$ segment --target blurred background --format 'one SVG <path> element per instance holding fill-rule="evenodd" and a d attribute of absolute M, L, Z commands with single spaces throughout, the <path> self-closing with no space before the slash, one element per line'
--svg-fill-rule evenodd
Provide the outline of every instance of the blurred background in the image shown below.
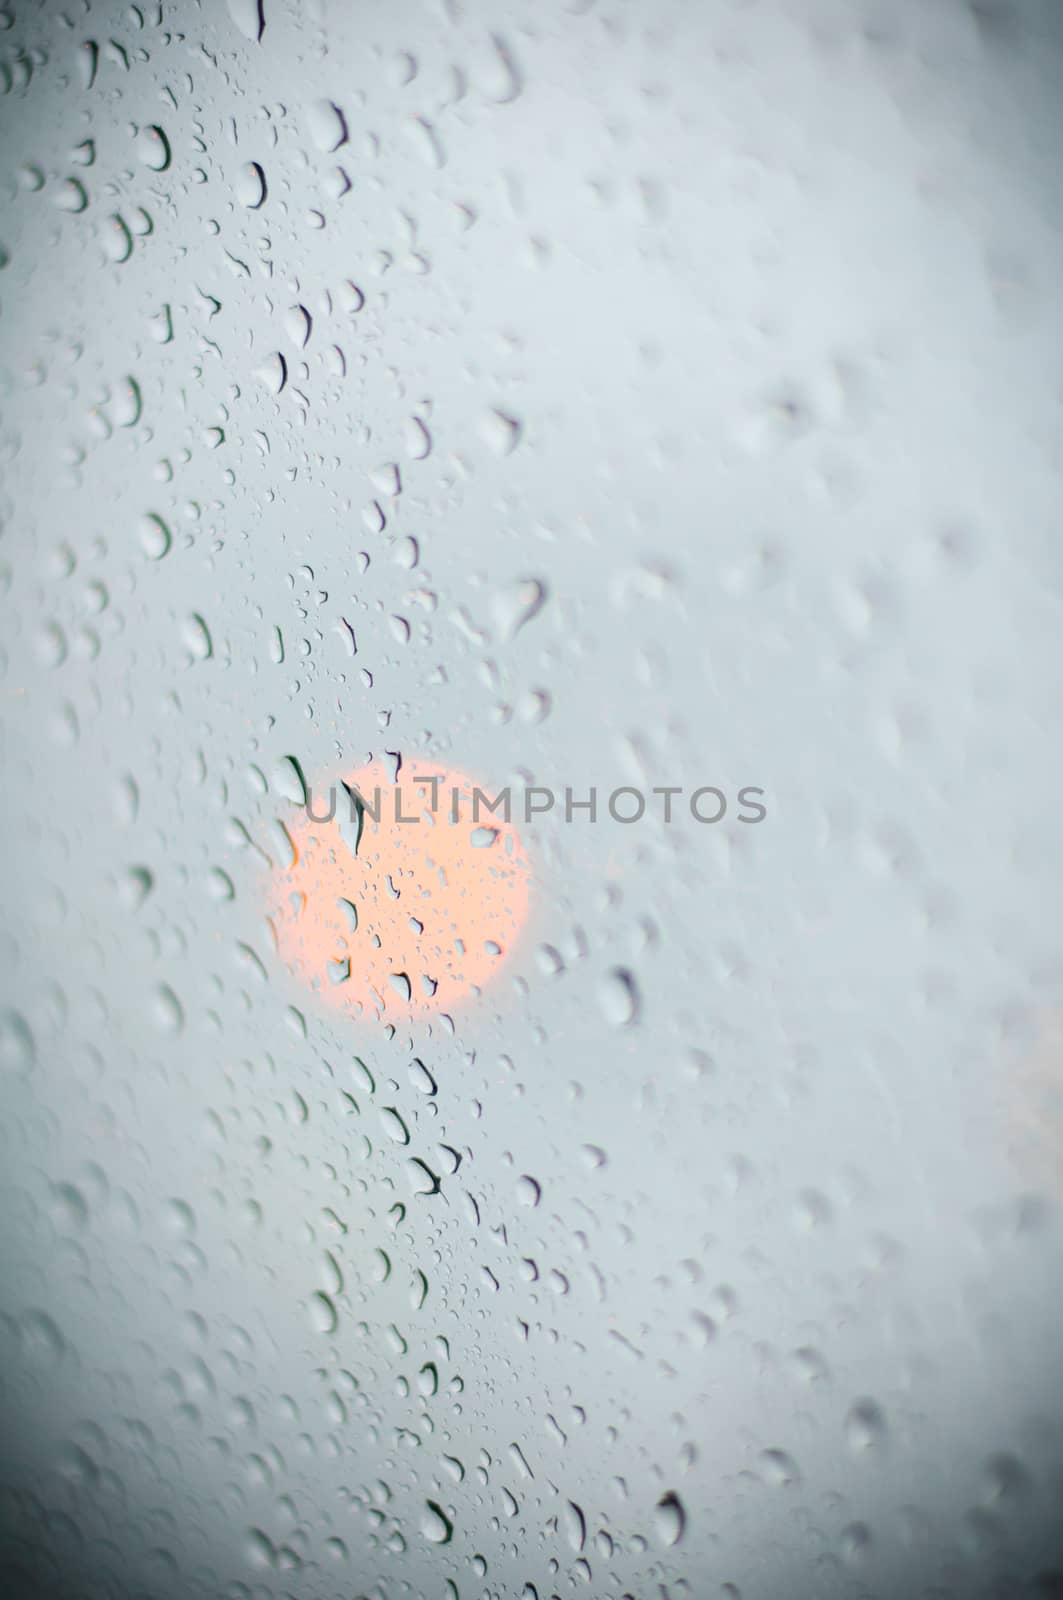
<path fill-rule="evenodd" d="M 0 0 L 0 705 L 2 709 L 0 1591 L 14 1600 L 535 1600 L 583 1594 L 609 1600 L 1006 1600 L 1063 1594 L 1063 1239 L 1063 946 L 1058 930 L 1063 455 L 1060 170 L 1063 9 L 1053 0 L 148 0 Z M 598 819 L 557 806 L 503 840 L 524 875 L 502 939 L 481 938 L 476 899 L 426 872 L 415 891 L 452 924 L 447 990 L 384 982 L 381 1004 L 346 999 L 412 905 L 385 829 L 351 889 L 355 842 L 334 841 L 329 874 L 306 869 L 304 792 L 371 765 L 600 796 Z M 683 804 L 619 825 L 604 809 L 615 788 L 763 789 L 764 821 L 698 823 Z M 352 938 L 294 962 L 283 918 L 334 914 L 339 891 Z"/>

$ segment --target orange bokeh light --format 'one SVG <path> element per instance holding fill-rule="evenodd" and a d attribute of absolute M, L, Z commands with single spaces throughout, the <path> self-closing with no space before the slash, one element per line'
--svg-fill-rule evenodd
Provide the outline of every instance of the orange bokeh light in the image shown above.
<path fill-rule="evenodd" d="M 394 782 L 375 764 L 311 789 L 311 812 L 323 817 L 335 803 L 332 820 L 315 821 L 306 809 L 289 829 L 296 859 L 271 879 L 270 914 L 281 958 L 297 978 L 325 1002 L 354 1016 L 394 1018 L 452 1010 L 490 984 L 511 954 L 529 909 L 529 864 L 514 827 L 480 801 L 474 810 L 474 780 L 454 768 L 418 766 Z"/>

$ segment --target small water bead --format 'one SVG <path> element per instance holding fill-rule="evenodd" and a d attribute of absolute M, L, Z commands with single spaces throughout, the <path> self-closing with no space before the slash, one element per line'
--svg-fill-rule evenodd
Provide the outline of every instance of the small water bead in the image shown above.
<path fill-rule="evenodd" d="M 120 214 L 114 213 L 107 220 L 103 227 L 102 244 L 106 258 L 113 264 L 120 265 L 129 260 L 133 250 L 133 236 L 129 225 Z"/>
<path fill-rule="evenodd" d="M 523 578 L 499 589 L 492 598 L 491 607 L 492 619 L 501 641 L 510 641 L 542 610 L 548 595 L 546 584 L 538 578 Z"/>
<path fill-rule="evenodd" d="M 510 455 L 515 451 L 521 441 L 523 429 L 521 423 L 518 419 L 499 410 L 492 410 L 482 417 L 479 426 L 480 436 L 493 455 L 500 458 Z"/>
<path fill-rule="evenodd" d="M 256 43 L 261 40 L 266 25 L 263 0 L 226 0 L 229 16 L 236 28 L 249 42 Z"/>
<path fill-rule="evenodd" d="M 887 1426 L 885 1416 L 881 1408 L 873 1399 L 865 1398 L 854 1402 L 845 1419 L 845 1436 L 849 1449 L 857 1456 L 882 1450 L 887 1442 Z"/>
<path fill-rule="evenodd" d="M 236 198 L 245 209 L 256 210 L 263 206 L 267 198 L 267 182 L 264 170 L 260 164 L 252 161 L 244 164 L 238 172 L 235 184 Z"/>
<path fill-rule="evenodd" d="M 140 520 L 138 527 L 138 538 L 141 548 L 146 556 L 153 561 L 161 560 L 171 548 L 172 536 L 168 526 L 161 516 L 155 513 L 147 513 Z"/>
<path fill-rule="evenodd" d="M 182 627 L 182 638 L 194 660 L 203 662 L 210 659 L 213 654 L 213 644 L 208 626 L 200 614 L 194 613 L 184 620 Z"/>
<path fill-rule="evenodd" d="M 430 1543 L 441 1545 L 449 1544 L 453 1536 L 454 1524 L 437 1502 L 428 1500 L 421 1521 L 421 1529 L 424 1536 Z"/>
<path fill-rule="evenodd" d="M 348 129 L 343 113 L 335 103 L 326 99 L 320 99 L 307 108 L 306 123 L 312 141 L 317 150 L 326 154 L 334 152 L 348 140 Z"/>
<path fill-rule="evenodd" d="M 54 193 L 53 202 L 57 209 L 72 215 L 80 214 L 87 209 L 89 202 L 88 192 L 80 181 L 72 177 L 65 180 Z"/>
<path fill-rule="evenodd" d="M 325 1336 L 335 1333 L 338 1327 L 339 1315 L 333 1300 L 324 1291 L 316 1291 L 310 1298 L 309 1304 L 310 1322 L 315 1332 Z"/>
<path fill-rule="evenodd" d="M 168 138 L 163 129 L 157 125 L 150 125 L 142 130 L 137 139 L 136 150 L 139 161 L 151 171 L 160 172 L 167 170 L 171 161 L 171 150 Z"/>
<path fill-rule="evenodd" d="M 660 1498 L 655 1509 L 654 1526 L 659 1541 L 666 1546 L 673 1547 L 681 1542 L 686 1528 L 686 1513 L 683 1503 L 674 1491 L 669 1491 Z"/>
<path fill-rule="evenodd" d="M 177 996 L 168 984 L 158 984 L 155 989 L 152 1004 L 152 1013 L 156 1024 L 163 1033 L 178 1034 L 184 1027 L 184 1010 Z"/>
<path fill-rule="evenodd" d="M 627 969 L 615 968 L 605 975 L 599 984 L 598 993 L 600 1007 L 607 1021 L 617 1027 L 629 1026 L 637 1022 L 640 1011 L 640 997 L 637 983 L 632 973 Z"/>

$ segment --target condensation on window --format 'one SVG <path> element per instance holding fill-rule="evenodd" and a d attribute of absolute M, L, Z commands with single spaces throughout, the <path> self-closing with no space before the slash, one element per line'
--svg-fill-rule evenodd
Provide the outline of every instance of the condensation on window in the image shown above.
<path fill-rule="evenodd" d="M 1063 1593 L 1063 1374 L 1059 1343 L 1063 1150 L 1060 773 L 1062 254 L 1058 199 L 1063 11 L 1049 0 L 145 0 L 0 0 L 0 760 L 2 764 L 0 1406 L 0 1588 L 14 1600 L 908 1600 L 1029 1600 Z"/>

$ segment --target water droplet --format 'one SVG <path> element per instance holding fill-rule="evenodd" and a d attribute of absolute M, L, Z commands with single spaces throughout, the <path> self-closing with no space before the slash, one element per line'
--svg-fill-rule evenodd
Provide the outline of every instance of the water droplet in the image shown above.
<path fill-rule="evenodd" d="M 454 1524 L 436 1501 L 428 1500 L 421 1522 L 422 1533 L 429 1542 L 440 1545 L 449 1544 L 453 1536 Z"/>
<path fill-rule="evenodd" d="M 155 172 L 165 171 L 171 163 L 171 151 L 168 139 L 162 128 L 157 125 L 151 125 L 142 130 L 138 137 L 136 148 L 138 158 L 144 166 Z"/>
<path fill-rule="evenodd" d="M 640 1011 L 640 996 L 635 978 L 627 969 L 615 968 L 605 975 L 599 985 L 599 1001 L 602 1012 L 608 1022 L 614 1026 L 627 1026 L 637 1022 Z"/>
<path fill-rule="evenodd" d="M 79 214 L 85 210 L 89 203 L 88 194 L 83 184 L 75 178 L 67 178 L 54 194 L 54 205 L 60 210 L 70 214 Z"/>
<path fill-rule="evenodd" d="M 309 341 L 312 328 L 312 318 L 306 308 L 301 305 L 296 305 L 289 308 L 285 318 L 285 330 L 292 343 L 301 349 L 305 348 Z"/>
<path fill-rule="evenodd" d="M 206 623 L 201 615 L 194 613 L 185 620 L 182 629 L 182 638 L 191 655 L 198 661 L 207 661 L 213 654 L 213 645 L 210 633 Z"/>
<path fill-rule="evenodd" d="M 405 444 L 407 455 L 414 460 L 424 460 L 430 455 L 432 446 L 431 436 L 425 423 L 419 418 L 412 418 L 407 421 L 405 431 Z"/>
<path fill-rule="evenodd" d="M 501 35 L 491 35 L 491 49 L 486 65 L 476 77 L 486 98 L 499 105 L 510 104 L 520 96 L 522 89 L 522 79 L 520 71 L 509 45 Z"/>
<path fill-rule="evenodd" d="M 114 264 L 123 264 L 130 258 L 133 248 L 133 237 L 129 226 L 121 216 L 116 213 L 110 216 L 103 228 L 102 241 L 106 257 Z"/>
<path fill-rule="evenodd" d="M 163 518 L 154 513 L 149 513 L 141 518 L 138 528 L 139 543 L 145 555 L 152 560 L 160 560 L 166 555 L 171 547 L 172 539 L 169 529 Z"/>
<path fill-rule="evenodd" d="M 66 1350 L 66 1343 L 60 1330 L 52 1318 L 41 1310 L 31 1309 L 22 1314 L 18 1324 L 18 1332 L 22 1353 L 28 1364 L 40 1369 L 54 1368 L 63 1360 Z"/>
<path fill-rule="evenodd" d="M 519 420 L 499 410 L 491 410 L 481 419 L 479 431 L 482 439 L 494 455 L 501 458 L 512 454 L 520 443 L 522 434 L 522 426 Z"/>
<path fill-rule="evenodd" d="M 571 1548 L 579 1553 L 585 1548 L 587 1531 L 585 1516 L 580 1506 L 574 1502 L 568 1501 L 565 1507 L 564 1520 L 566 1535 Z"/>
<path fill-rule="evenodd" d="M 267 196 L 267 185 L 265 173 L 261 165 L 256 162 L 248 162 L 240 168 L 236 178 L 235 190 L 238 202 L 247 209 L 258 209 L 265 203 Z"/>
<path fill-rule="evenodd" d="M 684 1506 L 678 1495 L 673 1491 L 668 1491 L 657 1503 L 654 1520 L 657 1536 L 661 1543 L 669 1547 L 677 1545 L 683 1538 L 686 1526 L 686 1515 Z"/>
<path fill-rule="evenodd" d="M 296 757 L 286 755 L 274 768 L 271 774 L 270 785 L 274 792 L 296 805 L 305 806 L 307 802 L 307 787 L 304 773 Z"/>
<path fill-rule="evenodd" d="M 317 1333 L 328 1336 L 336 1332 L 338 1325 L 338 1312 L 332 1299 L 324 1291 L 316 1291 L 311 1295 L 309 1304 L 311 1324 Z"/>
<path fill-rule="evenodd" d="M 131 911 L 135 911 L 143 905 L 154 885 L 153 874 L 145 867 L 130 867 L 124 875 L 120 885 L 120 894 L 124 905 Z"/>
<path fill-rule="evenodd" d="M 385 1107 L 380 1109 L 380 1117 L 386 1133 L 394 1142 L 404 1145 L 410 1144 L 410 1135 L 408 1127 L 395 1107 Z"/>
<path fill-rule="evenodd" d="M 12 1008 L 0 1012 L 0 1070 L 17 1075 L 28 1073 L 35 1066 L 36 1050 L 32 1033 L 23 1016 Z"/>
<path fill-rule="evenodd" d="M 887 1438 L 887 1427 L 885 1417 L 881 1409 L 874 1400 L 867 1398 L 856 1401 L 849 1410 L 845 1422 L 845 1437 L 850 1450 L 859 1455 L 883 1449 Z"/>
<path fill-rule="evenodd" d="M 228 11 L 231 19 L 242 35 L 251 42 L 257 42 L 261 39 L 265 26 L 265 20 L 263 0 L 227 0 Z"/>
<path fill-rule="evenodd" d="M 153 1013 L 156 1024 L 164 1033 L 178 1034 L 184 1027 L 184 1011 L 174 991 L 166 984 L 159 984 L 154 991 L 153 1006 Z"/>
<path fill-rule="evenodd" d="M 286 360 L 280 352 L 272 352 L 257 369 L 256 376 L 270 394 L 275 396 L 281 393 L 287 381 L 288 372 Z"/>
<path fill-rule="evenodd" d="M 313 144 L 321 153 L 332 153 L 347 142 L 348 132 L 344 115 L 336 104 L 326 99 L 320 99 L 308 107 L 306 117 L 308 130 Z"/>
<path fill-rule="evenodd" d="M 774 1448 L 762 1452 L 760 1458 L 766 1483 L 784 1488 L 792 1484 L 798 1484 L 801 1480 L 800 1472 L 793 1458 L 786 1452 Z"/>
<path fill-rule="evenodd" d="M 542 610 L 547 598 L 546 584 L 536 578 L 523 578 L 497 591 L 492 600 L 492 616 L 500 638 L 505 641 L 512 640 L 520 630 Z"/>

